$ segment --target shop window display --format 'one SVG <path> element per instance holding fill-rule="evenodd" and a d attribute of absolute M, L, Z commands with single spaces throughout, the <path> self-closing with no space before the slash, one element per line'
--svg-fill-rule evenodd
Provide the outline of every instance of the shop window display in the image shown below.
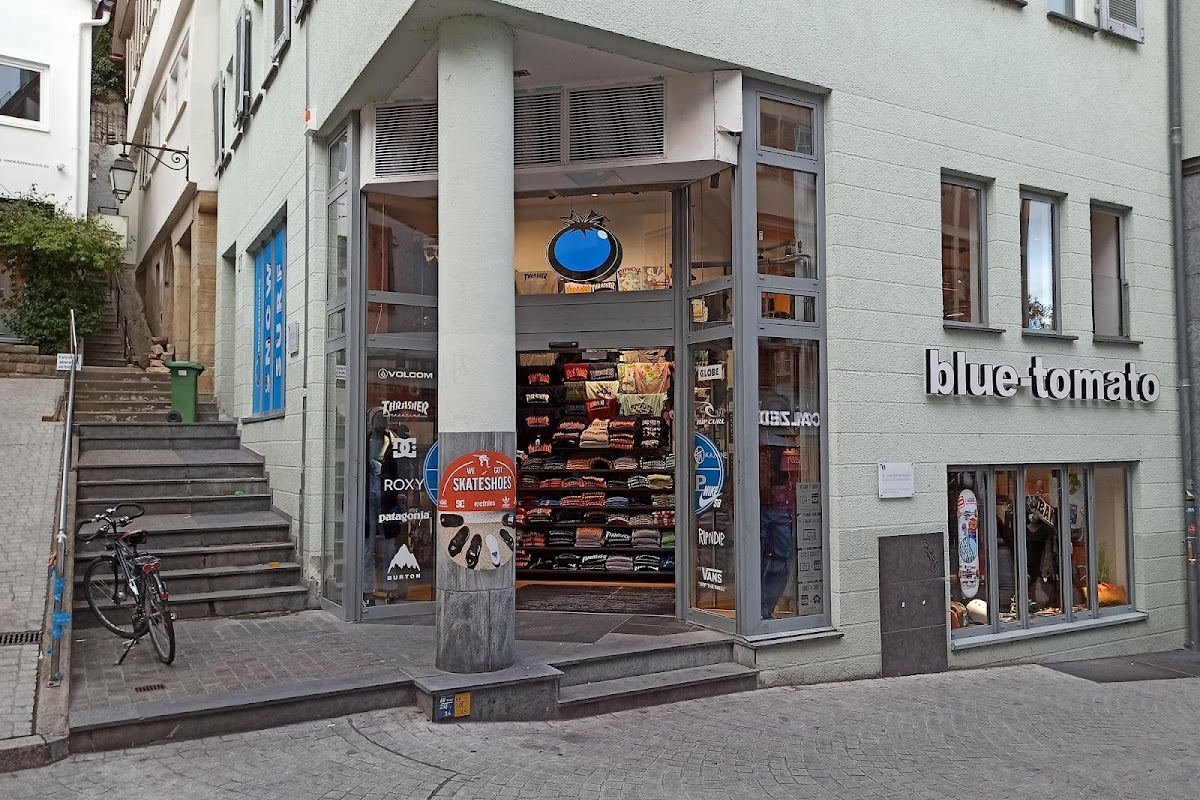
<path fill-rule="evenodd" d="M 371 352 L 367 360 L 366 476 L 366 506 L 362 571 L 363 603 L 434 600 L 435 555 L 433 522 L 434 510 L 428 487 L 425 462 L 437 438 L 436 358 L 429 356 L 411 356 Z"/>
<path fill-rule="evenodd" d="M 1094 475 L 1096 516 L 1095 520 L 1097 597 L 1099 607 L 1103 608 L 1129 605 L 1130 601 L 1129 586 L 1130 579 L 1128 529 L 1128 492 L 1125 467 L 1120 466 L 1096 467 Z"/>
<path fill-rule="evenodd" d="M 982 471 L 958 471 L 948 475 L 948 515 L 950 570 L 950 624 L 952 630 L 980 626 L 990 626 L 993 622 L 988 599 L 995 571 L 989 557 L 987 544 L 988 496 L 985 475 Z"/>
<path fill-rule="evenodd" d="M 1025 517 L 1023 521 L 1026 555 L 1026 579 L 1028 587 L 1029 609 L 1031 619 L 1036 620 L 1063 616 L 1065 605 L 1062 578 L 1062 544 L 1060 534 L 1060 514 L 1059 504 L 1061 471 L 1057 469 L 1027 469 L 1025 477 Z"/>
<path fill-rule="evenodd" d="M 525 197 L 515 200 L 515 292 L 520 296 L 669 290 L 672 285 L 672 207 L 670 191 L 639 191 L 616 194 L 584 194 L 576 196 Z M 567 257 L 596 255 L 595 264 L 607 267 L 601 280 L 572 279 Z M 551 264 L 561 262 L 558 272 Z"/>
<path fill-rule="evenodd" d="M 438 267 L 437 212 L 437 199 L 403 197 L 369 192 L 367 207 L 367 242 L 366 251 L 368 291 L 436 296 Z M 397 332 L 396 326 L 384 324 L 382 331 L 372 330 L 370 326 L 381 323 L 369 322 L 368 333 Z M 378 308 L 370 317 L 379 316 Z"/>
<path fill-rule="evenodd" d="M 525 352 L 518 354 L 518 490 L 516 570 L 518 580 L 672 583 L 675 575 L 675 457 L 672 445 L 674 360 L 671 348 Z"/>
<path fill-rule="evenodd" d="M 729 168 L 690 186 L 689 197 L 691 205 L 690 222 L 691 267 L 690 280 L 693 285 L 731 275 L 733 239 L 732 225 L 733 215 L 732 195 L 733 191 L 733 169 Z"/>

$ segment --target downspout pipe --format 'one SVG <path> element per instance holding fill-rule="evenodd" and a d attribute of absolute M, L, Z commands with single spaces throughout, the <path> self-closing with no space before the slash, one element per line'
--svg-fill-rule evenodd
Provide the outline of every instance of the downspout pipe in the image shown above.
<path fill-rule="evenodd" d="M 89 164 L 91 77 L 91 60 L 94 31 L 107 25 L 111 17 L 112 0 L 101 0 L 99 7 L 101 13 L 99 17 L 83 21 L 79 25 L 79 36 L 78 53 L 80 61 L 79 74 L 79 98 L 76 111 L 77 115 L 75 154 L 76 184 L 76 196 L 74 204 L 77 218 L 86 217 L 88 212 L 90 175 Z"/>
<path fill-rule="evenodd" d="M 1185 529 L 1184 533 L 1188 626 L 1188 649 L 1200 650 L 1200 566 L 1197 561 L 1197 532 L 1193 454 L 1195 446 L 1191 415 L 1191 376 L 1192 368 L 1189 332 L 1189 301 L 1186 269 L 1183 210 L 1182 139 L 1182 35 L 1181 0 L 1167 0 L 1168 19 L 1169 158 L 1172 224 L 1172 256 L 1175 280 L 1177 354 L 1179 374 L 1179 401 L 1181 444 L 1181 463 L 1183 476 L 1185 508 Z"/>

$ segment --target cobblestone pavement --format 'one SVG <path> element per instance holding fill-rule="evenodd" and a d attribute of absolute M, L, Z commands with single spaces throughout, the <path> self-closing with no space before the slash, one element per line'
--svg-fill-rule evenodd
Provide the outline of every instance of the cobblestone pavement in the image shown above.
<path fill-rule="evenodd" d="M 0 378 L 0 508 L 4 509 L 5 521 L 0 532 L 0 613 L 0 633 L 42 629 L 47 585 L 47 560 L 52 544 L 61 454 L 62 424 L 41 422 L 42 415 L 52 413 L 63 383 L 54 380 Z M 39 648 L 35 645 L 0 647 L 0 739 L 31 734 Z"/>
<path fill-rule="evenodd" d="M 1200 730 L 1200 679 L 1098 684 L 1033 665 L 934 675 L 766 690 L 563 722 L 438 725 L 426 722 L 410 709 L 376 712 L 258 732 L 155 746 L 123 752 L 77 756 L 45 768 L 0 777 L 0 797 L 16 800 L 119 796 L 128 800 L 242 800 L 338 800 L 388 798 L 488 799 L 497 798 L 638 798 L 642 800 L 752 798 L 1022 798 L 1194 798 Z"/>

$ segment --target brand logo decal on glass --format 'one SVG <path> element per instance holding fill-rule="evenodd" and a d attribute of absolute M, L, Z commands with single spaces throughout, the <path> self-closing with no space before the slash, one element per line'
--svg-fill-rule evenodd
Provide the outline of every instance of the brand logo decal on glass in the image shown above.
<path fill-rule="evenodd" d="M 622 248 L 618 239 L 605 227 L 606 217 L 590 210 L 584 217 L 572 210 L 570 216 L 562 218 L 565 224 L 550 240 L 547 250 L 547 259 L 554 271 L 569 281 L 582 282 L 599 282 L 611 276 L 622 263 Z"/>

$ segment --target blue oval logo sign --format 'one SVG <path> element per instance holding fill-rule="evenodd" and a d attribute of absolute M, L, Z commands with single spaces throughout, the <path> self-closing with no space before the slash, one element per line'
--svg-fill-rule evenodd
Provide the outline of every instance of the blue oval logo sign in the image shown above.
<path fill-rule="evenodd" d="M 550 240 L 547 250 L 547 260 L 556 273 L 570 281 L 581 282 L 595 282 L 602 281 L 611 276 L 621 264 L 623 254 L 620 242 L 605 226 L 606 217 L 590 210 L 585 217 L 573 211 L 570 216 L 563 218 L 565 224 Z"/>
<path fill-rule="evenodd" d="M 696 467 L 696 485 L 695 494 L 696 514 L 701 514 L 719 507 L 726 473 L 724 461 L 717 447 L 713 441 L 701 433 L 696 433 L 693 456 Z"/>
<path fill-rule="evenodd" d="M 426 492 L 436 508 L 438 502 L 439 460 L 439 445 L 436 441 L 429 450 L 424 460 L 422 469 L 425 482 Z"/>

